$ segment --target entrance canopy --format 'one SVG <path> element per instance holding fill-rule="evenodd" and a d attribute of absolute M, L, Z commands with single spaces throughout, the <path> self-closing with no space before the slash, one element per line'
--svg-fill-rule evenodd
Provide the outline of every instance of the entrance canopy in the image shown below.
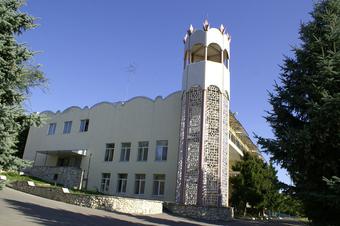
<path fill-rule="evenodd" d="M 86 156 L 87 149 L 76 149 L 74 150 L 45 150 L 37 151 L 37 153 L 49 155 L 56 155 L 61 156 L 59 155 L 68 156 Z"/>

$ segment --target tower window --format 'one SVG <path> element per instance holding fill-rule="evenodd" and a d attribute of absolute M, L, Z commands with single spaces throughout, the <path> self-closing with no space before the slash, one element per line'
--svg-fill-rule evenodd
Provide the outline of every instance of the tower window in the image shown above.
<path fill-rule="evenodd" d="M 199 62 L 200 61 L 204 61 L 205 59 L 205 47 L 201 44 L 195 44 L 191 49 L 191 63 Z"/>
<path fill-rule="evenodd" d="M 227 51 L 225 49 L 223 52 L 223 62 L 227 69 L 229 68 L 229 56 Z"/>
<path fill-rule="evenodd" d="M 207 60 L 210 61 L 221 63 L 222 63 L 222 52 L 220 46 L 214 43 L 213 43 L 209 45 L 207 49 Z"/>
<path fill-rule="evenodd" d="M 185 69 L 186 65 L 190 64 L 190 52 L 188 51 L 185 52 L 184 61 L 184 67 Z"/>

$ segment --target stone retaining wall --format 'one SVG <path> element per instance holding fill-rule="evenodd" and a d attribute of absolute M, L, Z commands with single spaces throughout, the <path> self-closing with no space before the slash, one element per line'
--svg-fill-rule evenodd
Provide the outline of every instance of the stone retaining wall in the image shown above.
<path fill-rule="evenodd" d="M 80 206 L 97 209 L 103 209 L 109 211 L 115 211 L 123 213 L 142 215 L 153 214 L 158 214 L 162 213 L 162 209 L 163 207 L 162 202 L 158 201 L 137 199 L 121 197 L 113 196 L 95 195 L 77 194 L 63 193 L 61 188 L 50 187 L 28 186 L 27 182 L 23 181 L 18 181 L 10 184 L 10 188 L 11 187 L 17 190 L 50 199 Z"/>
<path fill-rule="evenodd" d="M 25 170 L 28 174 L 34 177 L 39 178 L 52 183 L 57 183 L 69 188 L 81 188 L 82 171 L 80 168 L 74 167 L 62 167 L 42 166 L 35 166 Z"/>
<path fill-rule="evenodd" d="M 226 221 L 230 220 L 234 217 L 233 214 L 233 209 L 228 207 L 206 207 L 190 205 L 184 205 L 173 203 L 163 203 L 164 209 L 168 210 L 170 212 L 180 216 L 187 217 L 204 220 L 211 221 Z"/>

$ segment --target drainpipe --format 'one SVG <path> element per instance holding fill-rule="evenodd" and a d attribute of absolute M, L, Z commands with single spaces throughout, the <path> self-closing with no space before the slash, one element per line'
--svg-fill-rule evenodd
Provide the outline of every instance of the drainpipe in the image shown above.
<path fill-rule="evenodd" d="M 33 167 L 35 167 L 36 163 L 37 153 L 39 152 L 36 151 L 34 160 L 32 168 Z"/>
<path fill-rule="evenodd" d="M 88 183 L 89 173 L 91 161 L 92 155 L 92 153 L 90 153 L 89 159 L 87 172 L 87 176 L 85 190 L 87 190 Z"/>

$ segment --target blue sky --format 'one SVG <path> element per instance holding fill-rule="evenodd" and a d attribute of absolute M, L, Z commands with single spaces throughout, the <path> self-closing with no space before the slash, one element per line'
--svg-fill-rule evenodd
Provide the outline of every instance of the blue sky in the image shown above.
<path fill-rule="evenodd" d="M 267 91 L 271 90 L 280 73 L 279 65 L 282 64 L 283 55 L 291 56 L 291 47 L 299 44 L 298 35 L 300 23 L 309 21 L 314 1 L 304 0 L 282 0 L 278 1 L 268 0 L 249 1 L 243 0 L 179 1 L 143 1 L 75 0 L 71 1 L 63 0 L 54 1 L 38 0 L 29 0 L 22 10 L 36 16 L 39 27 L 20 36 L 19 40 L 26 43 L 32 49 L 39 52 L 34 59 L 33 63 L 39 63 L 49 81 L 48 90 L 35 89 L 26 105 L 27 111 L 62 110 L 73 105 L 84 107 L 103 101 L 117 101 L 129 99 L 135 96 L 147 96 L 153 98 L 159 95 L 164 96 L 181 89 L 181 80 L 183 65 L 183 45 L 182 40 L 190 24 L 201 29 L 203 20 L 207 17 L 212 27 L 219 27 L 222 22 L 232 37 L 230 66 L 231 74 L 231 111 L 238 112 L 237 116 L 250 134 L 254 133 L 270 138 L 273 133 L 263 117 L 269 108 Z M 290 183 L 285 171 L 279 170 L 279 180 Z M 134 64 L 134 71 L 128 70 Z"/>

